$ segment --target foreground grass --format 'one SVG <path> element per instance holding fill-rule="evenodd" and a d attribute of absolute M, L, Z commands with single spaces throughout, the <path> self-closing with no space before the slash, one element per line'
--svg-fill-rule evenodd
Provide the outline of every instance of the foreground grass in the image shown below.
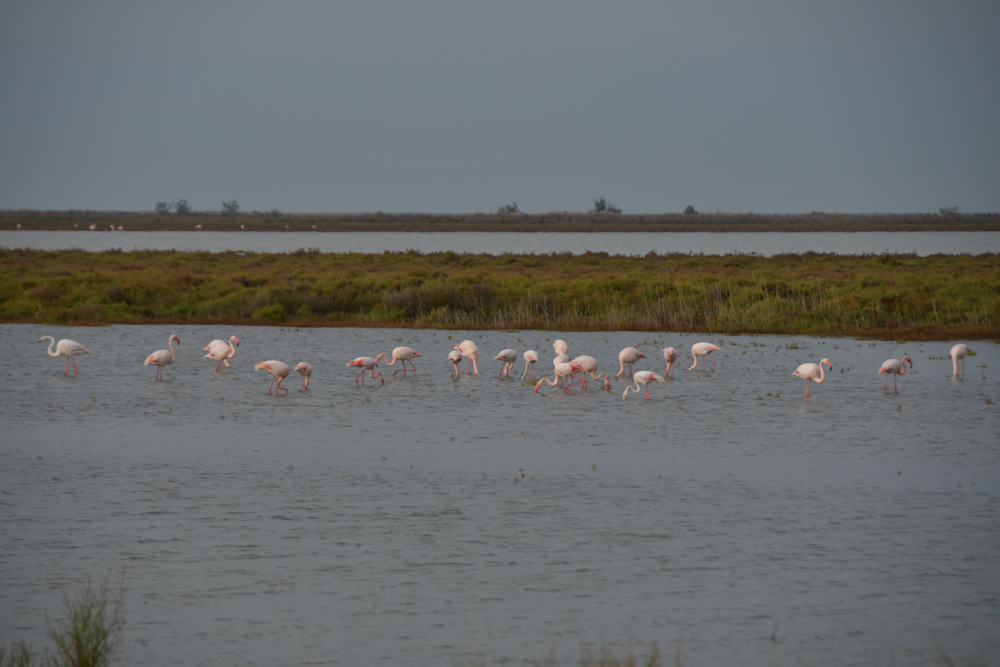
<path fill-rule="evenodd" d="M 404 327 L 491 329 L 698 331 L 731 334 L 802 334 L 938 340 L 1000 337 L 1000 261 L 999 255 L 917 257 L 913 255 L 846 256 L 814 254 L 762 257 L 741 255 L 709 256 L 651 254 L 641 258 L 592 253 L 584 255 L 461 255 L 454 253 L 325 254 L 314 251 L 279 254 L 179 252 L 169 251 L 108 252 L 0 250 L 0 321 L 68 325 L 187 323 L 254 325 Z"/>

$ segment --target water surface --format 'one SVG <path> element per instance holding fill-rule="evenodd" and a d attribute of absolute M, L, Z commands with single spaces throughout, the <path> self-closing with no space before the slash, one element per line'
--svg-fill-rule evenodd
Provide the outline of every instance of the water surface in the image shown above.
<path fill-rule="evenodd" d="M 61 592 L 122 565 L 129 585 L 124 654 L 132 665 L 406 664 L 410 665 L 519 664 L 553 654 L 557 664 L 578 664 L 580 647 L 607 642 L 621 655 L 629 641 L 640 654 L 654 641 L 670 656 L 679 640 L 684 664 L 932 664 L 935 641 L 959 664 L 1000 661 L 1000 482 L 998 344 L 973 340 L 965 378 L 951 379 L 950 343 L 878 343 L 850 339 L 630 333 L 566 333 L 572 354 L 590 353 L 614 375 L 619 348 L 635 344 L 648 355 L 637 368 L 664 370 L 660 346 L 716 342 L 716 372 L 689 372 L 683 362 L 672 381 L 651 387 L 652 401 L 595 389 L 567 394 L 497 377 L 500 348 L 537 349 L 543 356 L 534 373 L 551 375 L 551 333 L 130 326 L 79 329 L 0 324 L 7 357 L 21 362 L 0 396 L 0 597 L 0 640 L 46 645 L 44 615 L 58 616 Z M 345 362 L 404 344 L 420 350 L 416 376 L 389 378 L 384 386 L 357 387 Z M 289 396 L 268 396 L 269 375 L 252 365 L 268 358 L 316 365 L 310 392 L 289 377 Z M 64 359 L 51 359 L 36 339 L 43 334 L 76 339 L 92 352 L 77 359 L 80 375 L 63 377 Z M 481 348 L 480 375 L 450 380 L 446 352 L 467 336 Z M 230 368 L 216 375 L 200 351 L 204 343 L 236 333 L 242 342 Z M 833 374 L 805 401 L 794 367 L 826 356 L 834 362 Z M 177 332 L 181 355 L 159 383 L 141 360 Z M 880 362 L 907 354 L 914 358 L 914 369 L 883 395 Z"/>

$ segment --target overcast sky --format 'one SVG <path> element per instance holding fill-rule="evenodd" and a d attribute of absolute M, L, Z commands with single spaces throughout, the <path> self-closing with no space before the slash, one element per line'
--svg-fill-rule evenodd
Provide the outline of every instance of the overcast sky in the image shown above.
<path fill-rule="evenodd" d="M 491 212 L 515 200 L 522 211 L 587 210 L 600 195 L 629 213 L 681 212 L 689 203 L 701 211 L 777 213 L 811 212 L 932 212 L 955 205 L 965 212 L 1000 211 L 1000 4 L 994 0 L 695 0 L 470 2 L 446 0 L 381 1 L 140 0 L 0 2 L 0 208 L 151 210 L 157 201 L 188 200 L 195 210 L 220 210 L 222 201 L 236 199 L 244 211 L 325 212 Z"/>

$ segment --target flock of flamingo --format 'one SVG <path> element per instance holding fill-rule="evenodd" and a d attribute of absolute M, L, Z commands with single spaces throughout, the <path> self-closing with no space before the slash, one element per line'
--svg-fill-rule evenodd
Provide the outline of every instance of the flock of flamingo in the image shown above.
<path fill-rule="evenodd" d="M 585 355 L 570 357 L 567 343 L 561 339 L 554 342 L 554 378 L 543 377 L 535 382 L 533 368 L 540 358 L 536 350 L 528 350 L 521 354 L 510 348 L 503 350 L 493 358 L 502 362 L 499 376 L 506 379 L 520 356 L 526 361 L 521 380 L 528 377 L 537 393 L 544 383 L 567 392 L 576 385 L 586 389 L 590 380 L 603 381 L 603 388 L 610 392 L 611 384 L 606 372 L 597 373 L 598 363 L 594 357 Z M 641 385 L 645 390 L 645 400 L 649 400 L 649 383 L 663 383 L 671 377 L 679 353 L 673 346 L 662 349 L 666 364 L 663 376 L 648 370 L 633 371 L 633 364 L 647 356 L 632 346 L 623 348 L 619 354 L 620 369 L 615 378 L 627 374 L 635 384 L 625 388 L 622 398 L 626 399 L 630 391 L 638 393 Z M 393 349 L 392 354 L 382 353 L 375 357 L 361 356 L 349 362 L 345 366 L 360 368 L 354 383 L 364 386 L 365 374 L 384 385 L 384 377 L 377 371 L 379 359 L 384 359 L 387 366 L 402 365 L 392 373 L 417 372 L 412 359 L 423 356 L 411 347 L 401 346 Z M 294 369 L 301 377 L 302 389 L 307 391 L 313 366 L 303 361 L 292 368 L 282 361 L 270 360 L 255 364 L 255 370 L 265 370 L 273 375 L 267 393 L 289 392 L 281 383 Z M 448 358 L 452 366 L 452 379 L 459 379 L 459 364 L 467 358 L 469 374 L 478 374 L 479 348 L 473 341 L 465 340 L 449 351 Z M 63 375 L 67 375 L 71 361 L 75 375 L 79 374 L 73 356 L 90 353 L 81 343 L 67 339 L 57 341 L 51 336 L 42 336 L 37 342 L 50 341 L 48 352 L 50 357 L 66 356 L 66 366 Z M 203 348 L 218 373 L 235 355 L 239 340 L 234 334 L 226 341 L 215 339 Z M 791 373 L 804 380 L 804 398 L 810 397 L 810 382 L 822 383 L 825 379 L 824 364 L 831 371 L 834 364 L 826 357 L 818 363 L 803 363 Z M 156 380 L 162 380 L 164 368 L 176 361 L 175 341 L 180 346 L 180 338 L 174 333 L 168 340 L 168 349 L 157 350 L 146 357 L 144 364 L 157 367 Z M 889 359 L 884 362 L 878 372 L 886 374 L 882 390 L 886 390 L 889 374 L 894 376 L 894 391 L 898 391 L 896 379 L 913 366 L 912 358 L 905 356 L 901 359 Z M 701 341 L 691 346 L 692 364 L 687 370 L 695 371 L 701 356 L 701 371 L 709 361 L 715 371 L 715 361 L 708 356 L 720 347 Z M 964 375 L 964 358 L 973 351 L 966 344 L 955 344 L 950 352 L 953 363 L 953 376 Z"/>

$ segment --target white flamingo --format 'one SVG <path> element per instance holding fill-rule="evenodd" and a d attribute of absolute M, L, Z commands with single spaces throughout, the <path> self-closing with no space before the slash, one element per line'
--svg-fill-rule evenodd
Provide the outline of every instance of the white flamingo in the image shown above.
<path fill-rule="evenodd" d="M 360 386 L 364 386 L 365 382 L 364 375 L 365 371 L 368 371 L 369 375 L 372 379 L 378 378 L 383 386 L 384 384 L 384 379 L 381 373 L 373 372 L 377 365 L 377 360 L 374 358 L 363 356 L 355 359 L 345 365 L 348 367 L 359 367 L 361 370 L 354 380 L 358 384 L 358 378 L 361 378 Z"/>
<path fill-rule="evenodd" d="M 627 386 L 623 394 L 623 400 L 627 399 L 627 395 L 630 390 L 638 393 L 640 384 L 645 388 L 645 400 L 650 400 L 648 389 L 648 384 L 652 382 L 657 382 L 661 383 L 666 381 L 663 377 L 651 371 L 638 371 L 632 376 L 635 386 Z"/>
<path fill-rule="evenodd" d="M 959 374 L 959 360 L 961 360 L 961 375 L 965 375 L 964 364 L 964 357 L 973 351 L 965 344 L 957 344 L 952 347 L 950 352 L 953 362 L 953 377 L 957 377 Z"/>
<path fill-rule="evenodd" d="M 281 386 L 281 382 L 287 377 L 290 371 L 289 366 L 283 362 L 275 360 L 270 360 L 255 364 L 255 370 L 264 369 L 273 375 L 268 391 L 270 395 L 272 385 L 277 381 L 275 388 L 274 395 L 278 397 L 278 391 L 283 389 L 287 396 L 289 388 Z"/>
<path fill-rule="evenodd" d="M 553 342 L 553 347 L 555 355 L 568 355 L 568 345 L 563 339 L 558 339 Z"/>
<path fill-rule="evenodd" d="M 628 373 L 629 377 L 633 377 L 633 364 L 637 362 L 639 358 L 646 358 L 646 355 L 640 352 L 637 348 L 629 346 L 622 349 L 619 354 L 620 368 L 619 372 L 615 375 L 616 379 L 625 373 L 625 366 L 628 365 Z"/>
<path fill-rule="evenodd" d="M 68 374 L 69 367 L 71 360 L 74 370 L 74 376 L 78 374 L 73 356 L 80 354 L 89 354 L 89 351 L 81 344 L 75 341 L 68 339 L 60 339 L 57 344 L 53 337 L 49 336 L 43 336 L 36 342 L 41 342 L 47 338 L 50 342 L 47 352 L 52 357 L 56 357 L 64 355 L 67 357 L 64 375 Z"/>
<path fill-rule="evenodd" d="M 569 383 L 569 378 L 574 376 L 577 371 L 583 370 L 582 366 L 568 362 L 564 362 L 554 366 L 554 378 L 550 380 L 549 378 L 543 377 L 537 383 L 534 390 L 537 394 L 542 383 L 547 383 L 553 387 L 557 386 L 564 380 L 566 384 L 563 388 L 563 392 L 567 392 L 572 387 L 583 382 Z"/>
<path fill-rule="evenodd" d="M 179 338 L 175 333 L 168 338 L 168 349 L 161 349 L 154 352 L 146 358 L 144 365 L 153 365 L 158 367 L 156 373 L 156 380 L 162 380 L 163 368 L 167 365 L 174 363 L 177 356 L 172 344 L 175 340 L 179 346 L 180 342 Z"/>
<path fill-rule="evenodd" d="M 387 353 L 382 353 L 376 356 L 376 363 L 379 358 L 385 358 L 388 366 L 392 366 L 400 360 L 405 379 L 407 370 L 406 367 L 406 362 L 409 361 L 412 368 L 412 372 L 416 372 L 416 368 L 413 364 L 412 359 L 416 357 L 422 356 L 418 351 L 406 346 L 401 346 L 393 349 L 391 362 Z M 399 368 L 394 373 L 394 375 L 399 372 Z"/>
<path fill-rule="evenodd" d="M 503 362 L 500 373 L 500 377 L 509 377 L 509 372 L 517 360 L 518 354 L 514 349 L 506 348 L 493 358 L 496 360 L 500 360 Z"/>
<path fill-rule="evenodd" d="M 453 348 L 460 352 L 462 356 L 469 359 L 469 366 L 467 370 L 468 374 L 473 374 L 473 367 L 475 369 L 474 374 L 478 374 L 478 364 L 477 364 L 479 353 L 478 347 L 472 340 L 464 340 Z"/>
<path fill-rule="evenodd" d="M 586 355 L 581 355 L 573 358 L 572 363 L 580 365 L 583 369 L 583 374 L 582 378 L 583 384 L 583 388 L 587 388 L 589 372 L 590 379 L 599 380 L 603 378 L 604 382 L 604 389 L 610 391 L 611 384 L 605 372 L 597 374 L 598 362 L 596 358 Z"/>
<path fill-rule="evenodd" d="M 302 389 L 307 391 L 311 375 L 314 369 L 312 365 L 307 362 L 299 362 L 293 369 L 300 374 L 302 382 Z"/>
<path fill-rule="evenodd" d="M 689 371 L 694 370 L 697 366 L 697 359 L 700 355 L 702 358 L 702 371 L 705 371 L 705 358 L 713 364 L 713 373 L 715 370 L 715 361 L 708 356 L 711 352 L 720 350 L 719 346 L 705 342 L 701 342 L 693 345 L 691 349 L 693 360 L 692 366 L 688 369 Z"/>
<path fill-rule="evenodd" d="M 520 380 L 524 381 L 526 375 L 529 379 L 529 381 L 534 382 L 533 373 L 533 365 L 539 361 L 537 350 L 528 350 L 523 353 L 523 357 L 525 360 L 525 369 Z"/>
<path fill-rule="evenodd" d="M 832 363 L 829 359 L 823 358 L 818 365 L 814 363 L 806 363 L 799 366 L 792 374 L 805 380 L 804 397 L 808 398 L 810 396 L 809 389 L 811 381 L 822 383 L 825 379 L 823 364 L 826 364 L 831 371 L 832 369 Z"/>
<path fill-rule="evenodd" d="M 899 392 L 895 381 L 898 376 L 906 374 L 907 370 L 906 361 L 911 369 L 913 365 L 912 360 L 909 356 L 904 356 L 902 360 L 896 359 L 890 359 L 885 361 L 880 368 L 879 373 L 886 373 L 882 391 L 885 392 L 887 382 L 889 374 L 893 374 L 894 378 L 894 391 Z"/>
<path fill-rule="evenodd" d="M 234 335 L 230 337 L 228 342 L 217 339 L 212 341 L 202 349 L 208 351 L 204 358 L 209 358 L 213 360 L 213 366 L 217 372 L 221 372 L 223 363 L 229 368 L 228 359 L 234 358 L 236 352 L 236 348 L 240 343 L 238 337 Z"/>
<path fill-rule="evenodd" d="M 678 351 L 672 347 L 665 347 L 663 351 L 666 364 L 664 376 L 667 379 L 671 378 L 671 373 L 672 373 L 674 364 L 678 357 Z"/>
<path fill-rule="evenodd" d="M 452 349 L 448 355 L 449 360 L 453 366 L 453 370 L 452 379 L 459 379 L 459 365 L 463 359 L 463 355 L 459 349 Z"/>

